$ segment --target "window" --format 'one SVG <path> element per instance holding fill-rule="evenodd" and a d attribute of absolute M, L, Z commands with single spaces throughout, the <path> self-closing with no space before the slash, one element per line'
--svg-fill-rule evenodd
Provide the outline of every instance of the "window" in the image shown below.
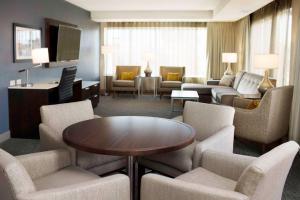
<path fill-rule="evenodd" d="M 206 27 L 106 27 L 104 30 L 104 46 L 112 46 L 114 50 L 111 55 L 105 55 L 105 67 L 106 65 L 105 74 L 107 75 L 111 75 L 115 73 L 115 67 L 118 65 L 138 65 L 142 66 L 142 72 L 146 67 L 148 59 L 149 63 L 154 75 L 159 75 L 159 66 L 186 66 L 186 76 L 197 76 L 206 77 L 207 64 L 206 57 L 206 51 L 207 29 Z"/>

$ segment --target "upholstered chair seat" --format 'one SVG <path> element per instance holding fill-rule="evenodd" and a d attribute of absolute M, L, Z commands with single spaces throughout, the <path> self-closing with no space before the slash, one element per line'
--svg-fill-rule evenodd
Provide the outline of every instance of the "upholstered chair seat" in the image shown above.
<path fill-rule="evenodd" d="M 115 97 L 115 93 L 118 92 L 125 91 L 129 92 L 133 92 L 134 95 L 138 90 L 139 85 L 138 80 L 139 75 L 140 77 L 141 71 L 141 67 L 139 66 L 117 66 L 115 75 L 113 77 L 112 82 L 112 86 L 113 94 Z M 130 78 L 128 79 L 123 79 L 124 77 L 122 77 L 122 73 L 131 73 L 129 74 L 133 77 L 127 77 L 125 78 Z"/>
<path fill-rule="evenodd" d="M 124 157 L 104 155 L 94 154 L 89 153 L 75 150 L 64 143 L 62 136 L 63 130 L 67 127 L 75 123 L 96 118 L 99 118 L 99 116 L 95 116 L 93 110 L 90 100 L 85 101 L 54 105 L 42 106 L 40 110 L 42 122 L 39 127 L 40 129 L 40 141 L 42 150 L 50 150 L 60 148 L 65 148 L 69 150 L 72 154 L 72 158 L 73 164 L 90 171 L 99 175 L 113 171 L 125 167 L 126 161 Z"/>
<path fill-rule="evenodd" d="M 299 150 L 299 146 L 296 142 L 290 141 L 275 148 L 269 152 L 257 158 L 253 157 L 221 152 L 217 151 L 207 150 L 203 152 L 199 166 L 195 169 L 174 179 L 159 175 L 151 174 L 146 175 L 142 178 L 141 193 L 141 200 L 183 200 L 181 199 L 198 200 L 202 199 L 209 200 L 281 200 L 283 190 L 286 179 L 294 159 Z"/>
<path fill-rule="evenodd" d="M 196 139 L 191 145 L 179 150 L 167 153 L 147 156 L 140 159 L 140 164 L 145 167 L 155 170 L 172 177 L 175 177 L 196 168 L 199 164 L 202 153 L 207 149 L 214 149 L 232 153 L 233 149 L 234 128 L 233 124 L 234 110 L 232 107 L 219 105 L 207 104 L 195 102 L 191 102 L 187 101 L 185 105 L 182 117 L 178 117 L 174 120 L 179 120 L 192 126 L 196 131 Z"/>
<path fill-rule="evenodd" d="M 55 150 L 25 155 L 14 157 L 1 149 L 0 150 L 0 194 L 1 200 L 79 200 L 83 199 L 88 200 L 98 200 L 96 199 L 109 200 L 113 199 L 116 200 L 129 200 L 129 180 L 127 176 L 123 175 L 115 175 L 102 178 L 92 173 L 72 165 L 70 153 L 66 150 Z"/>

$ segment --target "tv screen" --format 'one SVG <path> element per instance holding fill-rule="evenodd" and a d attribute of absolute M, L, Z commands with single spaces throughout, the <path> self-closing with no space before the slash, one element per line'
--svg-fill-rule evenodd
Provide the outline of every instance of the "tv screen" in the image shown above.
<path fill-rule="evenodd" d="M 56 61 L 66 61 L 77 60 L 79 59 L 80 43 L 81 32 L 82 31 L 77 28 L 72 27 L 63 25 L 59 25 L 58 32 L 57 44 Z"/>

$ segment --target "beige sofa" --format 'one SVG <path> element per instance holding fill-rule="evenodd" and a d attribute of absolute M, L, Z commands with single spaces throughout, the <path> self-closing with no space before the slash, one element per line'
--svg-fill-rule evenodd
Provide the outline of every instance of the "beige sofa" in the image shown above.
<path fill-rule="evenodd" d="M 161 66 L 160 69 L 160 75 L 158 87 L 158 92 L 160 93 L 160 97 L 161 97 L 165 94 L 163 93 L 171 93 L 172 90 L 180 90 L 184 79 L 185 73 L 185 67 L 175 67 L 165 66 Z M 168 73 L 178 73 L 179 75 L 179 80 L 177 81 L 168 81 L 167 79 Z"/>
<path fill-rule="evenodd" d="M 72 167 L 70 153 L 65 150 L 56 150 L 30 154 L 14 157 L 1 149 L 0 150 L 0 199 L 3 200 L 83 200 L 95 200 L 99 199 L 104 200 L 130 200 L 129 178 L 127 176 L 119 174 L 101 178 L 94 174 L 74 166 Z"/>
<path fill-rule="evenodd" d="M 259 104 L 257 108 L 250 110 L 245 108 L 250 104 L 251 100 L 247 99 L 235 98 L 233 106 L 235 107 L 235 111 L 234 124 L 236 128 L 235 131 L 235 136 L 241 138 L 257 142 L 263 145 L 263 152 L 269 144 L 276 142 L 281 139 L 288 134 L 291 108 L 293 93 L 293 86 L 285 86 L 271 89 L 266 92 Z"/>
<path fill-rule="evenodd" d="M 257 98 L 261 98 L 261 94 L 259 92 L 257 88 L 259 84 L 263 77 L 259 75 L 246 72 L 238 72 L 232 85 L 232 86 L 228 87 L 219 85 L 219 80 L 207 81 L 207 84 L 199 84 L 185 83 L 181 85 L 182 90 L 196 90 L 200 96 L 211 96 L 213 102 L 232 106 L 234 97 L 239 96 L 239 97 L 256 99 Z"/>
<path fill-rule="evenodd" d="M 288 142 L 257 158 L 252 157 L 213 151 L 208 150 L 203 153 L 199 167 L 174 179 L 159 175 L 151 174 L 146 175 L 142 178 L 141 193 L 141 200 L 230 200 L 281 200 L 282 194 L 286 179 L 296 154 L 299 150 L 299 145 L 295 142 Z"/>
<path fill-rule="evenodd" d="M 134 95 L 138 90 L 138 76 L 140 76 L 141 72 L 141 67 L 139 66 L 117 66 L 116 69 L 116 74 L 113 76 L 112 81 L 112 87 L 113 95 L 114 97 L 116 92 L 125 91 L 133 92 Z M 122 72 L 132 72 L 134 75 L 134 80 L 121 80 L 121 76 Z"/>

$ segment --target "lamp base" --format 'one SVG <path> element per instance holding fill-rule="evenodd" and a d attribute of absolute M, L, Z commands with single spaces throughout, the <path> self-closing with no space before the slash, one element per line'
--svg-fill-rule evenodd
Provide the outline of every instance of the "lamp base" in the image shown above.
<path fill-rule="evenodd" d="M 269 70 L 265 70 L 265 74 L 262 80 L 259 84 L 258 87 L 258 91 L 263 94 L 269 89 L 274 88 L 274 87 L 270 80 L 269 79 Z"/>
<path fill-rule="evenodd" d="M 229 64 L 228 62 L 228 66 L 225 72 L 224 71 L 224 75 L 233 75 L 234 74 L 231 68 L 230 62 Z"/>

